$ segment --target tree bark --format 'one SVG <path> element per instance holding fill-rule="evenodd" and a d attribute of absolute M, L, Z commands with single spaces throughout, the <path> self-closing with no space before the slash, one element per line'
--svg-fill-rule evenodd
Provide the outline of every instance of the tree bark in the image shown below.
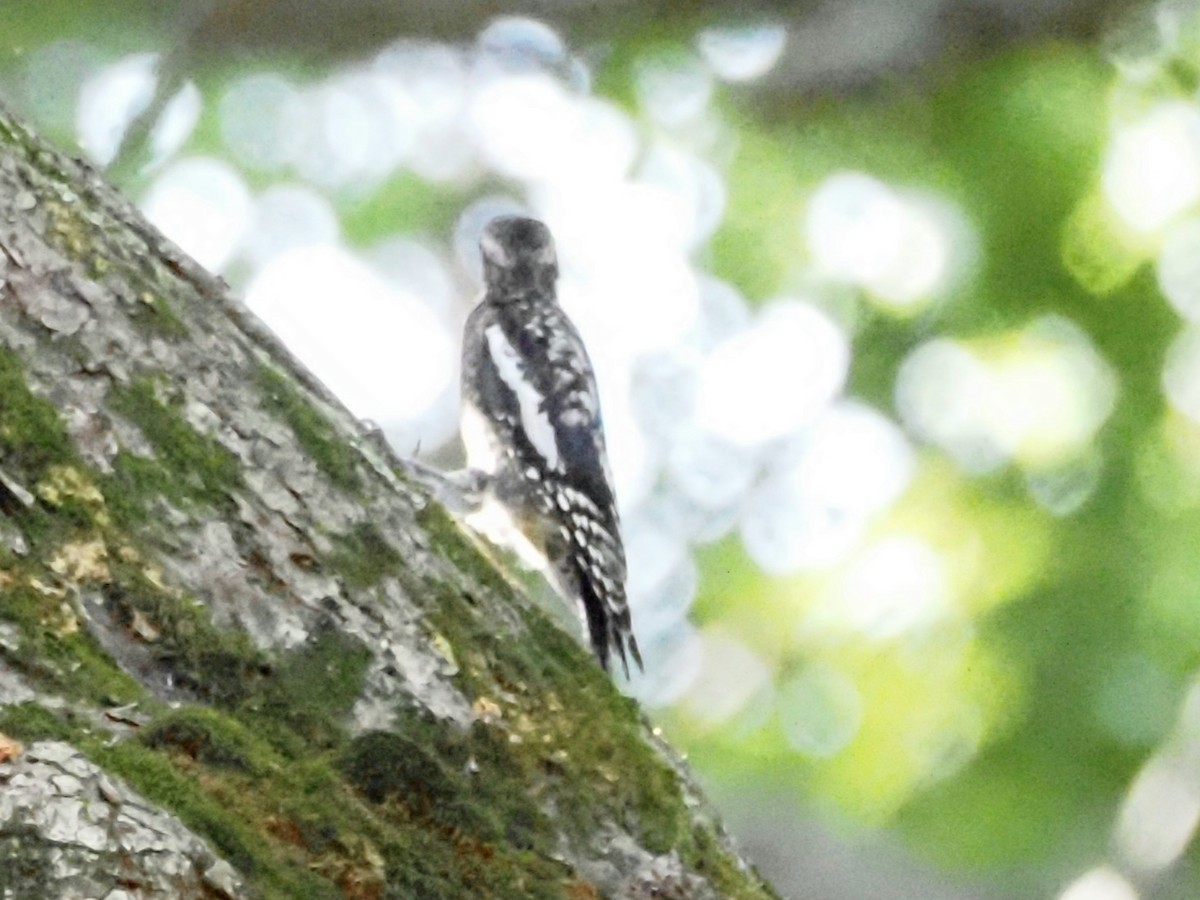
<path fill-rule="evenodd" d="M 773 897 L 735 852 L 678 760 L 577 645 L 499 573 L 455 522 L 215 279 L 181 254 L 92 170 L 57 153 L 0 108 L 0 897 L 136 897 Z"/>

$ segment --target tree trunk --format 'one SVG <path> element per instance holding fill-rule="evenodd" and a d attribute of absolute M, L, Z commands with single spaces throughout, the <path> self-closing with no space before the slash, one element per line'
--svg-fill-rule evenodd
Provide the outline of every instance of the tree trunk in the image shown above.
<path fill-rule="evenodd" d="M 772 897 L 734 852 L 682 767 L 576 643 L 500 576 L 459 527 L 224 288 L 160 236 L 96 173 L 57 154 L 0 108 L 0 898 L 237 897 Z"/>

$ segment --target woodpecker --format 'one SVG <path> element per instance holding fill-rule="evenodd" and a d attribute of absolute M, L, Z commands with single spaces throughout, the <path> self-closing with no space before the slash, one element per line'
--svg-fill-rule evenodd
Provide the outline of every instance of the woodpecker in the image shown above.
<path fill-rule="evenodd" d="M 507 215 L 490 221 L 480 241 L 485 287 L 484 296 L 468 317 L 464 329 L 462 368 L 462 434 L 469 468 L 481 489 L 477 512 L 467 519 L 494 541 L 508 545 L 526 562 L 542 570 L 558 591 L 578 606 L 598 662 L 607 672 L 614 651 L 629 677 L 628 655 L 642 668 L 626 598 L 626 564 L 606 450 L 594 371 L 577 329 L 556 300 L 557 260 L 551 233 L 539 220 Z"/>

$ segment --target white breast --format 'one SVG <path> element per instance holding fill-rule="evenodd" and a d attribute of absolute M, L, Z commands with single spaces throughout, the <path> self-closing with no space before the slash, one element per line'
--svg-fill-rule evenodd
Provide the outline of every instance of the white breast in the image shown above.
<path fill-rule="evenodd" d="M 485 417 L 473 404 L 464 402 L 460 413 L 460 431 L 467 458 L 467 467 L 494 475 L 498 470 L 500 463 L 500 457 L 496 450 L 494 434 Z"/>

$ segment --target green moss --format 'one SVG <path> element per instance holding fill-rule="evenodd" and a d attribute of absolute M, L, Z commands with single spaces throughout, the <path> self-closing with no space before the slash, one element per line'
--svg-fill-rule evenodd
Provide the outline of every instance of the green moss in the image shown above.
<path fill-rule="evenodd" d="M 28 134 L 16 124 L 17 123 L 0 109 L 0 137 L 5 143 L 15 147 L 26 147 L 28 142 Z"/>
<path fill-rule="evenodd" d="M 517 847 L 536 856 L 547 853 L 560 827 L 582 846 L 590 842 L 599 824 L 610 822 L 629 829 L 644 847 L 655 853 L 680 852 L 732 897 L 768 897 L 752 878 L 739 872 L 709 835 L 695 830 L 672 769 L 644 740 L 635 702 L 622 696 L 569 636 L 539 611 L 530 610 L 524 618 L 531 632 L 519 638 L 497 632 L 487 614 L 457 592 L 432 584 L 426 587 L 437 599 L 428 614 L 431 625 L 454 646 L 460 659 L 459 687 L 477 699 L 506 698 L 499 725 L 476 723 L 466 734 L 414 711 L 404 714 L 392 733 L 362 736 L 338 762 L 348 781 L 390 816 L 450 829 L 480 845 Z M 556 822 L 546 822 L 543 809 L 556 809 Z M 420 881 L 405 882 L 409 890 L 420 892 Z"/>
<path fill-rule="evenodd" d="M 39 685 L 65 695 L 103 705 L 131 702 L 145 696 L 143 688 L 119 668 L 83 627 L 75 613 L 57 591 L 43 591 L 24 584 L 7 587 L 0 599 L 0 618 L 16 624 L 21 632 L 19 648 L 9 657 L 18 668 Z"/>
<path fill-rule="evenodd" d="M 368 800 L 377 804 L 392 799 L 402 799 L 417 806 L 426 814 L 436 812 L 437 802 L 454 799 L 456 779 L 444 763 L 419 741 L 403 735 L 389 732 L 370 732 L 354 740 L 338 764 L 350 783 L 363 793 Z"/>
<path fill-rule="evenodd" d="M 57 893 L 51 895 L 53 888 L 47 887 L 54 883 L 56 864 L 61 864 L 61 850 L 48 841 L 32 826 L 8 825 L 0 837 L 0 896 L 25 898 L 25 900 L 55 900 Z"/>
<path fill-rule="evenodd" d="M 520 790 L 528 791 L 531 784 L 553 801 L 571 836 L 585 841 L 599 822 L 614 821 L 629 828 L 648 849 L 661 854 L 689 840 L 691 820 L 669 766 L 645 743 L 635 702 L 622 696 L 577 643 L 538 609 L 527 609 L 524 620 L 531 633 L 519 638 L 501 634 L 457 592 L 435 587 L 439 601 L 427 617 L 460 653 L 459 687 L 473 696 L 493 697 L 519 689 L 540 729 L 514 747 L 512 759 L 505 762 Z"/>
<path fill-rule="evenodd" d="M 726 860 L 709 833 L 692 829 L 669 768 L 641 739 L 635 705 L 619 694 L 563 631 L 535 611 L 529 619 L 531 634 L 519 641 L 495 633 L 476 607 L 449 591 L 435 616 L 461 625 L 455 633 L 481 696 L 507 696 L 497 724 L 477 722 L 466 731 L 417 709 L 399 709 L 393 731 L 349 738 L 340 724 L 361 690 L 370 654 L 335 629 L 319 630 L 305 647 L 268 657 L 234 636 L 213 630 L 201 608 L 159 591 L 116 563 L 122 593 L 109 600 L 117 617 L 139 611 L 162 633 L 153 649 L 188 686 L 219 705 L 160 709 L 133 743 L 113 744 L 32 704 L 8 708 L 0 718 L 0 729 L 22 738 L 55 737 L 72 741 L 104 767 L 180 817 L 244 873 L 258 897 L 336 897 L 361 888 L 361 896 L 475 896 L 499 898 L 563 898 L 572 872 L 552 859 L 561 822 L 546 818 L 547 805 L 568 820 L 568 833 L 585 844 L 603 820 L 627 826 L 655 853 L 675 848 L 729 897 L 765 897 Z M 243 674 L 236 688 L 226 679 L 239 665 Z"/>
<path fill-rule="evenodd" d="M 363 690 L 371 655 L 368 649 L 352 637 L 331 628 L 317 629 L 306 645 L 284 654 L 260 689 L 245 700 L 241 711 L 254 717 L 266 735 L 296 758 L 311 754 L 314 748 L 337 747 L 344 739 L 343 722 Z"/>
<path fill-rule="evenodd" d="M 486 648 L 480 646 L 476 618 L 479 614 L 467 600 L 447 585 L 430 585 L 421 582 L 407 586 L 410 593 L 418 596 L 425 594 L 433 600 L 426 609 L 426 623 L 433 633 L 433 641 L 451 648 L 458 667 L 453 679 L 459 690 L 471 699 L 488 695 L 496 683 L 491 672 Z M 465 611 L 465 618 L 456 615 L 456 611 Z"/>
<path fill-rule="evenodd" d="M 431 598 L 430 624 L 449 640 L 462 662 L 458 685 L 475 698 L 505 705 L 494 725 L 478 721 L 466 731 L 415 709 L 401 709 L 393 731 L 348 738 L 342 722 L 362 691 L 370 653 L 335 628 L 317 629 L 309 644 L 285 653 L 263 654 L 240 633 L 216 630 L 203 607 L 155 587 L 130 563 L 113 561 L 113 584 L 105 588 L 106 610 L 121 627 L 140 615 L 160 634 L 149 648 L 177 686 L 214 705 L 162 710 L 141 731 L 136 747 L 114 746 L 34 706 L 18 708 L 0 723 L 20 737 L 53 736 L 71 740 L 100 763 L 179 816 L 243 871 L 260 897 L 342 896 L 349 884 L 370 886 L 367 896 L 565 897 L 571 872 L 552 858 L 564 819 L 568 836 L 585 846 L 603 821 L 626 827 L 653 853 L 678 849 L 696 870 L 722 883 L 728 897 L 759 897 L 713 843 L 697 836 L 668 766 L 643 741 L 635 704 L 619 694 L 568 634 L 535 609 L 525 616 L 530 632 L 519 639 L 498 632 L 484 606 L 493 596 L 473 601 L 442 583 L 409 586 Z M 36 623 L 47 641 L 62 629 L 49 615 L 60 605 L 33 603 L 21 620 Z M 71 682 L 68 694 L 78 696 L 84 686 Z"/>
<path fill-rule="evenodd" d="M 262 897 L 340 897 L 339 877 L 370 875 L 369 849 L 341 838 L 370 830 L 323 756 L 324 747 L 339 747 L 346 741 L 341 722 L 361 690 L 368 657 L 366 650 L 338 632 L 323 631 L 306 646 L 280 655 L 269 669 L 258 655 L 262 670 L 239 691 L 230 691 L 227 685 L 212 690 L 224 707 L 187 706 L 164 712 L 141 730 L 138 747 L 120 752 L 104 749 L 99 760 L 155 801 L 163 804 L 218 847 L 248 878 Z M 199 658 L 213 640 L 188 615 L 165 625 L 163 640 L 176 648 L 200 638 L 200 646 L 187 649 L 191 657 Z"/>
<path fill-rule="evenodd" d="M 614 822 L 629 829 L 647 849 L 658 854 L 678 850 L 693 868 L 718 884 L 723 896 L 751 898 L 773 896 L 752 877 L 741 873 L 707 831 L 695 828 L 672 769 L 644 739 L 635 701 L 622 696 L 569 635 L 538 609 L 527 610 L 523 619 L 530 633 L 517 639 L 496 632 L 484 614 L 458 593 L 441 588 L 437 593 L 438 602 L 428 615 L 434 627 L 447 636 L 463 661 L 458 685 L 473 696 L 515 695 L 518 703 L 528 703 L 535 730 L 518 742 L 492 747 L 478 732 L 470 738 L 471 756 L 480 767 L 495 765 L 486 781 L 499 795 L 487 798 L 489 806 L 504 809 L 506 822 L 522 822 L 519 799 L 530 795 L 555 808 L 568 835 L 585 844 L 601 822 Z M 528 827 L 532 847 L 537 845 L 539 833 L 536 816 Z M 436 747 L 439 758 L 455 758 L 445 747 Z M 521 712 L 505 714 L 511 720 Z"/>
<path fill-rule="evenodd" d="M 263 774 L 269 759 L 273 754 L 270 747 L 243 724 L 230 716 L 213 709 L 199 706 L 186 706 L 169 712 L 159 717 L 139 733 L 139 740 L 146 746 L 180 753 L 193 760 L 215 768 L 228 768 L 259 775 Z"/>
<path fill-rule="evenodd" d="M 252 785 L 205 776 L 204 770 L 190 771 L 153 749 L 137 743 L 123 742 L 110 745 L 96 743 L 88 748 L 89 755 L 107 770 L 122 777 L 149 800 L 172 811 L 190 828 L 204 835 L 224 858 L 241 871 L 264 898 L 335 898 L 341 896 L 334 885 L 308 870 L 301 860 L 288 857 L 255 826 L 261 827 L 261 819 L 245 819 L 237 810 L 238 791 L 249 789 Z"/>
<path fill-rule="evenodd" d="M 159 493 L 176 502 L 187 500 L 215 505 L 224 502 L 231 489 L 241 485 L 241 469 L 237 458 L 213 438 L 196 432 L 186 421 L 177 407 L 165 405 L 157 398 L 153 382 L 148 379 L 140 379 L 127 386 L 115 388 L 110 396 L 111 408 L 137 425 L 156 450 L 155 466 L 128 454 L 120 454 L 114 463 L 115 483 L 106 495 L 128 494 L 138 499 L 135 504 L 127 504 L 124 513 L 131 513 L 144 499 Z"/>
<path fill-rule="evenodd" d="M 288 653 L 266 654 L 242 633 L 214 628 L 207 609 L 157 587 L 132 564 L 113 562 L 113 582 L 104 588 L 105 607 L 118 627 L 127 628 L 141 615 L 159 634 L 147 650 L 181 690 L 208 704 L 165 711 L 144 727 L 138 742 L 110 745 L 35 705 L 7 708 L 0 725 L 17 736 L 72 739 L 102 764 L 181 817 L 245 873 L 262 897 L 341 896 L 346 883 L 370 883 L 383 896 L 563 897 L 569 871 L 551 860 L 558 824 L 547 820 L 544 809 L 554 807 L 576 840 L 587 841 L 600 821 L 625 825 L 654 853 L 679 848 L 705 875 L 728 878 L 731 897 L 737 872 L 721 873 L 722 856 L 696 838 L 669 767 L 642 743 L 635 705 L 620 696 L 574 641 L 539 611 L 527 611 L 528 636 L 499 634 L 482 604 L 512 599 L 512 589 L 438 505 L 430 504 L 421 521 L 441 555 L 485 581 L 488 595 L 475 599 L 437 582 L 409 585 L 416 596 L 430 597 L 429 623 L 456 651 L 459 687 L 473 698 L 508 697 L 503 725 L 476 724 L 466 732 L 413 711 L 402 711 L 396 732 L 347 738 L 342 722 L 361 692 L 371 655 L 360 645 L 333 629 L 318 632 L 309 645 Z M 152 382 L 139 381 L 113 395 L 113 408 L 139 426 L 158 454 L 152 460 L 121 452 L 102 488 L 115 523 L 139 522 L 154 495 L 178 502 L 220 502 L 240 479 L 233 455 L 186 424 L 178 409 L 157 399 Z M 60 598 L 25 588 L 6 593 L 0 614 L 21 626 L 21 670 L 68 696 L 100 703 L 144 698 L 144 693 L 63 610 Z M 403 561 L 373 526 L 365 524 L 336 539 L 329 565 L 353 587 L 369 587 L 391 572 L 408 578 Z M 74 458 L 56 413 L 24 392 L 32 425 L 8 428 L 0 440 L 36 472 Z M 267 394 L 313 456 L 340 446 L 326 424 L 270 373 Z M 354 456 L 330 450 L 322 467 L 345 486 L 358 487 Z M 0 356 L 0 390 L 14 391 L 20 371 Z M 90 507 L 71 519 L 75 528 L 95 523 Z M 516 720 L 534 731 L 510 741 Z M 58 522 L 62 508 L 39 512 Z"/>
<path fill-rule="evenodd" d="M 425 504 L 418 513 L 418 523 L 428 537 L 434 550 L 438 552 L 459 570 L 484 575 L 489 567 L 480 552 L 470 544 L 455 521 L 440 503 L 433 502 Z"/>
<path fill-rule="evenodd" d="M 226 707 L 187 706 L 163 712 L 141 730 L 137 747 L 88 749 L 104 766 L 125 777 L 147 797 L 165 806 L 212 843 L 247 876 L 259 897 L 342 897 L 341 879 L 371 879 L 371 847 L 351 837 L 374 834 L 358 802 L 349 797 L 324 757 L 324 747 L 341 747 L 346 740 L 340 723 L 360 691 L 368 654 L 343 635 L 329 630 L 306 646 L 280 655 L 272 669 L 249 682 L 235 702 L 224 690 Z M 166 641 L 185 643 L 178 635 L 167 634 Z"/>
<path fill-rule="evenodd" d="M 0 732 L 9 736 L 28 743 L 39 740 L 51 740 L 74 741 L 80 732 L 80 726 L 72 720 L 71 713 L 64 711 L 52 711 L 37 702 L 31 701 L 0 707 Z"/>
<path fill-rule="evenodd" d="M 209 841 L 248 877 L 253 890 L 262 897 L 395 896 L 526 898 L 561 898 L 565 868 L 541 855 L 503 844 L 516 823 L 538 820 L 541 834 L 551 833 L 530 799 L 513 790 L 526 812 L 518 816 L 486 786 L 497 774 L 503 738 L 456 734 L 453 727 L 413 712 L 400 725 L 407 734 L 377 733 L 364 735 L 336 751 L 337 769 L 320 749 L 310 746 L 305 756 L 293 759 L 259 736 L 260 712 L 243 707 L 229 711 L 186 707 L 164 713 L 144 728 L 138 743 L 112 746 L 85 740 L 87 752 L 153 801 L 168 808 Z M 466 774 L 468 759 L 483 759 L 476 776 Z M 350 793 L 339 772 L 358 790 Z"/>
<path fill-rule="evenodd" d="M 624 701 L 625 709 L 614 708 L 614 698 L 604 698 L 599 691 L 563 697 L 564 714 L 553 726 L 558 744 L 572 747 L 574 755 L 563 761 L 555 789 L 577 837 L 583 840 L 599 822 L 609 818 L 628 828 L 650 852 L 663 853 L 683 846 L 689 834 L 691 820 L 670 768 L 645 744 L 630 701 Z M 569 708 L 582 701 L 585 713 Z"/>
<path fill-rule="evenodd" d="M 215 628 L 206 608 L 187 599 L 166 593 L 147 582 L 140 572 L 125 563 L 113 563 L 117 583 L 106 586 L 104 593 L 108 613 L 119 626 L 128 627 L 138 615 L 159 634 L 151 647 L 157 665 L 169 672 L 174 688 L 227 711 L 235 712 L 254 735 L 297 759 L 313 753 L 316 748 L 338 746 L 343 740 L 342 722 L 362 692 L 371 654 L 359 641 L 332 628 L 317 628 L 307 644 L 286 652 L 268 653 L 258 649 L 242 631 Z M 188 723 L 170 723 L 183 740 L 200 725 L 207 727 L 213 720 Z M 228 747 L 231 741 L 216 738 L 217 746 Z"/>
<path fill-rule="evenodd" d="M 428 538 L 433 549 L 460 571 L 469 572 L 499 597 L 510 601 L 514 599 L 513 587 L 500 573 L 495 562 L 484 555 L 478 546 L 471 541 L 459 525 L 440 503 L 428 502 L 419 510 L 417 520 L 422 530 Z"/>
<path fill-rule="evenodd" d="M 85 206 L 74 199 L 43 198 L 41 206 L 48 214 L 48 227 L 44 234 L 61 253 L 82 265 L 89 276 L 94 280 L 105 274 L 110 266 L 102 253 L 97 252 L 97 241 L 100 236 L 97 223 L 86 217 Z"/>
<path fill-rule="evenodd" d="M 70 463 L 75 459 L 74 449 L 54 405 L 34 395 L 27 386 L 21 363 L 11 351 L 0 346 L 0 410 L 4 411 L 0 419 L 0 456 L 5 468 L 23 474 L 32 481 L 36 481 L 50 465 Z"/>
<path fill-rule="evenodd" d="M 339 767 L 349 781 L 372 803 L 398 802 L 404 804 L 409 814 L 440 828 L 449 828 L 486 843 L 510 842 L 515 847 L 550 853 L 554 832 L 530 794 L 519 767 L 507 747 L 507 737 L 478 722 L 465 732 L 414 709 L 403 714 L 393 732 L 372 732 L 355 739 L 340 758 Z"/>
<path fill-rule="evenodd" d="M 491 735 L 480 725 L 465 733 L 414 710 L 406 715 L 394 732 L 373 732 L 358 737 L 340 757 L 339 766 L 346 779 L 370 802 L 380 807 L 379 815 L 396 826 L 395 839 L 384 849 L 388 860 L 389 896 L 430 896 L 563 897 L 564 868 L 549 860 L 554 832 L 523 784 L 516 784 L 519 772 L 501 749 L 506 738 Z M 501 785 L 512 785 L 512 790 L 497 790 Z"/>
<path fill-rule="evenodd" d="M 287 422 L 307 454 L 334 483 L 346 491 L 357 494 L 362 491 L 362 483 L 358 473 L 359 458 L 322 415 L 294 389 L 290 382 L 276 371 L 265 366 L 259 366 L 259 382 L 264 408 Z"/>
<path fill-rule="evenodd" d="M 690 845 L 681 854 L 683 860 L 691 869 L 707 879 L 722 897 L 728 900 L 761 900 L 768 898 L 779 900 L 778 894 L 754 874 L 750 875 L 743 872 L 721 846 L 711 829 L 703 825 L 697 825 L 692 832 Z"/>
<path fill-rule="evenodd" d="M 0 708 L 0 730 L 22 739 L 54 738 L 71 741 L 104 768 L 126 779 L 136 790 L 177 815 L 247 876 L 258 897 L 344 897 L 338 878 L 371 878 L 370 846 L 339 838 L 363 832 L 363 809 L 358 809 L 323 758 L 313 732 L 323 729 L 326 742 L 340 745 L 345 739 L 337 725 L 361 690 L 368 654 L 339 632 L 322 632 L 308 646 L 280 655 L 273 666 L 241 636 L 215 631 L 203 611 L 186 601 L 155 590 L 122 564 L 115 566 L 122 588 L 109 587 L 108 611 L 119 623 L 139 612 L 161 633 L 153 648 L 178 684 L 226 708 L 188 706 L 164 711 L 152 702 L 141 708 L 160 713 L 142 728 L 137 741 L 113 744 L 107 734 L 96 734 L 34 703 Z M 17 592 L 21 603 L 14 608 L 7 593 L 3 610 L 52 635 L 63 629 L 58 621 L 39 622 L 48 611 L 25 592 Z M 30 655 L 35 662 L 52 655 L 41 643 Z M 101 691 L 99 685 L 86 692 L 73 683 L 72 697 Z M 22 652 L 27 647 L 30 628 L 22 628 Z"/>
<path fill-rule="evenodd" d="M 261 689 L 272 670 L 270 658 L 256 648 L 243 631 L 216 629 L 206 608 L 186 598 L 167 594 L 148 582 L 133 566 L 114 563 L 115 581 L 103 589 L 107 612 L 119 626 L 128 627 L 139 613 L 160 635 L 151 647 L 156 663 L 170 673 L 174 688 L 211 703 L 226 706 L 236 705 Z"/>
<path fill-rule="evenodd" d="M 61 536 L 65 530 L 61 521 L 38 504 L 27 509 L 19 508 L 12 510 L 10 514 L 12 522 L 20 531 L 31 545 L 38 547 L 51 545 L 60 542 L 55 540 L 55 536 Z M 0 550 L 0 566 L 7 568 L 20 563 L 20 557 L 5 550 Z"/>
<path fill-rule="evenodd" d="M 359 523 L 348 533 L 332 537 L 334 548 L 329 560 L 330 568 L 339 575 L 349 588 L 366 588 L 376 585 L 386 574 L 395 574 L 404 567 L 404 562 L 397 552 L 391 547 L 375 527 L 368 523 Z"/>
<path fill-rule="evenodd" d="M 181 502 L 183 495 L 170 473 L 155 459 L 147 459 L 122 450 L 112 459 L 112 475 L 101 477 L 100 484 L 114 521 L 127 529 L 142 523 L 150 515 L 148 507 L 154 498 L 165 497 L 177 503 Z"/>
<path fill-rule="evenodd" d="M 42 503 L 29 509 L 20 511 L 15 517 L 29 537 L 44 546 L 54 546 L 65 542 L 73 535 L 85 534 L 93 535 L 106 519 L 106 505 L 102 494 L 87 479 L 86 469 L 73 467 L 51 469 L 48 477 L 38 482 L 35 488 Z"/>
<path fill-rule="evenodd" d="M 180 341 L 187 338 L 190 333 L 184 324 L 162 297 L 147 293 L 142 296 L 142 302 L 135 309 L 132 317 L 135 322 L 148 328 L 160 336 L 171 340 Z"/>

